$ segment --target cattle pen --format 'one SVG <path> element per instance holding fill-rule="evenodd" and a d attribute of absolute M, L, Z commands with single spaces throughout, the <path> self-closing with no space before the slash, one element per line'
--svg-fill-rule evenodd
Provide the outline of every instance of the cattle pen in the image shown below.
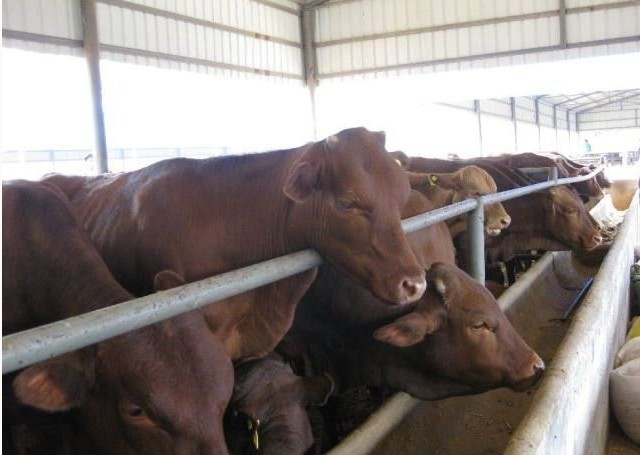
<path fill-rule="evenodd" d="M 585 299 L 539 390 L 533 399 L 524 399 L 529 411 L 508 443 L 506 453 L 515 454 L 577 453 L 590 447 L 594 454 L 604 447 L 608 418 L 607 408 L 596 404 L 606 400 L 606 385 L 605 373 L 609 371 L 612 355 L 621 344 L 627 312 L 629 267 L 633 261 L 632 251 L 638 236 L 638 193 L 632 202 L 621 231 Z M 107 308 L 3 337 L 3 374 L 174 316 L 318 266 L 323 262 L 320 256 L 312 250 L 305 250 Z M 404 232 L 412 232 L 451 218 L 467 213 L 470 233 L 472 274 L 479 281 L 484 282 L 484 250 L 483 205 L 512 199 L 559 185 L 564 185 L 592 178 L 603 169 L 597 169 L 588 175 L 558 180 L 556 172 L 550 171 L 548 181 L 491 195 L 470 199 L 404 220 L 403 225 Z M 400 391 L 389 400 L 359 428 L 331 451 L 333 455 L 371 453 L 379 444 L 394 445 L 393 436 L 388 436 L 422 402 Z M 535 308 L 522 309 L 522 300 L 532 301 L 548 291 L 536 289 L 535 283 L 560 261 L 567 267 L 569 254 L 549 253 L 499 299 L 501 307 L 512 319 L 519 321 L 519 330 L 526 334 L 531 320 L 523 318 L 522 313 L 538 312 Z M 437 412 L 440 419 L 455 418 L 463 411 L 453 400 L 450 412 L 445 406 Z M 585 368 L 594 368 L 601 373 L 587 381 L 580 381 Z M 598 339 L 608 339 L 607 345 L 593 345 L 593 330 L 598 331 Z M 574 418 L 572 410 L 579 406 L 592 412 L 577 413 L 579 419 Z M 479 400 L 488 400 L 498 391 L 480 395 Z M 403 438 L 407 430 L 402 427 L 395 438 Z M 550 283 L 542 281 L 539 286 L 547 287 Z M 428 432 L 421 437 L 428 439 Z"/>

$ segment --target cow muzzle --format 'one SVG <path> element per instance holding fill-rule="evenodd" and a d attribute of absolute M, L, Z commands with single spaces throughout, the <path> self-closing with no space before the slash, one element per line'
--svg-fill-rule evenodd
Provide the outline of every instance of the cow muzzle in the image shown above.
<path fill-rule="evenodd" d="M 521 379 L 510 386 L 510 388 L 516 391 L 525 391 L 534 385 L 542 375 L 545 369 L 545 363 L 535 352 L 525 367 L 522 379 Z"/>
<path fill-rule="evenodd" d="M 599 246 L 602 243 L 603 239 L 601 235 L 599 234 L 595 234 L 590 238 L 583 242 L 583 247 L 587 250 L 592 250 Z"/>
<path fill-rule="evenodd" d="M 414 302 L 421 298 L 425 291 L 427 286 L 424 270 L 420 275 L 412 277 L 406 277 L 400 281 L 397 293 L 397 301 L 402 304 Z"/>

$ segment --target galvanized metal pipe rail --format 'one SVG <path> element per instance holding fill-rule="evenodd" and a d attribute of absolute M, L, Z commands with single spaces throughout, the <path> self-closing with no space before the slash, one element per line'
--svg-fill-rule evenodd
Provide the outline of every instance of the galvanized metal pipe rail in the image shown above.
<path fill-rule="evenodd" d="M 67 319 L 3 337 L 2 342 L 2 373 L 6 374 L 33 364 L 122 334 L 233 296 L 319 266 L 323 262 L 319 254 L 312 250 L 304 250 L 182 286 Z M 460 202 L 409 218 L 402 221 L 404 232 L 409 233 L 474 210 L 480 206 L 518 197 L 555 186 L 584 181 L 594 177 L 603 169 L 599 168 L 588 175 L 545 182 Z M 481 223 L 470 223 L 474 230 L 470 235 L 483 239 L 484 231 Z M 484 261 L 484 252 L 472 259 L 477 262 Z M 484 245 L 482 240 L 476 245 Z M 482 268 L 475 264 L 476 270 Z"/>

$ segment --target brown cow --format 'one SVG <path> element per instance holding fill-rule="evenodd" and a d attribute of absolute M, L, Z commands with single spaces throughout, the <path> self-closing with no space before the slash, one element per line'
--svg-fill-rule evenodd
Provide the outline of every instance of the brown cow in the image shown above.
<path fill-rule="evenodd" d="M 234 391 L 225 420 L 225 432 L 231 453 L 238 455 L 247 454 L 257 451 L 263 455 L 302 455 L 314 444 L 311 426 L 305 410 L 306 406 L 324 404 L 333 389 L 333 384 L 328 376 L 310 377 L 297 377 L 288 365 L 277 355 L 271 354 L 266 358 L 250 360 L 235 367 L 236 377 Z"/>
<path fill-rule="evenodd" d="M 420 192 L 429 199 L 437 209 L 469 198 L 497 193 L 497 188 L 493 179 L 487 172 L 476 166 L 466 166 L 453 173 L 432 173 L 428 174 L 422 173 L 407 172 L 412 189 Z M 491 236 L 496 236 L 509 226 L 511 219 L 501 203 L 487 204 L 484 208 L 485 232 Z M 446 221 L 453 238 L 467 230 L 466 217 L 456 217 Z"/>
<path fill-rule="evenodd" d="M 503 202 L 508 213 L 515 214 L 509 227 L 497 238 L 486 237 L 485 242 L 488 257 L 490 261 L 507 261 L 519 253 L 535 249 L 551 251 L 573 249 L 573 248 L 590 250 L 598 246 L 602 239 L 598 226 L 586 210 L 584 205 L 576 193 L 568 188 L 561 186 L 553 189 L 528 195 Z M 498 162 L 477 162 L 478 166 L 482 167 L 494 180 L 499 191 L 504 191 L 534 183 L 527 176 Z M 461 162 L 419 158 L 410 158 L 410 168 L 436 167 L 438 170 L 455 168 Z M 466 270 L 466 234 L 456 240 L 462 267 Z"/>
<path fill-rule="evenodd" d="M 330 263 L 347 273 L 386 301 L 401 303 L 415 301 L 425 290 L 424 272 L 416 263 L 400 225 L 400 212 L 409 196 L 410 188 L 404 173 L 384 149 L 384 135 L 358 128 L 343 131 L 325 140 L 295 149 L 260 154 L 199 160 L 177 159 L 164 161 L 135 172 L 86 179 L 54 176 L 47 179 L 65 189 L 95 244 L 118 280 L 135 293 L 144 294 L 154 290 L 154 280 L 178 283 L 177 275 L 189 282 L 309 247 L 315 248 Z M 290 327 L 296 305 L 314 278 L 316 271 L 310 271 L 204 308 L 203 313 L 210 327 L 222 341 L 233 359 L 264 355 L 274 347 Z"/>
<path fill-rule="evenodd" d="M 602 240 L 600 232 L 586 211 L 582 202 L 575 193 L 566 187 L 560 186 L 552 189 L 518 198 L 513 200 L 505 201 L 504 206 L 512 213 L 517 213 L 510 227 L 504 231 L 500 238 L 485 238 L 486 252 L 490 262 L 511 260 L 515 255 L 535 249 L 550 251 L 558 251 L 572 249 L 592 250 L 600 244 Z M 466 242 L 462 241 L 458 243 L 460 249 L 464 250 Z"/>
<path fill-rule="evenodd" d="M 21 403 L 46 412 L 74 411 L 77 423 L 90 440 L 91 449 L 84 448 L 77 453 L 100 452 L 114 454 L 225 454 L 226 450 L 222 428 L 223 413 L 229 399 L 228 386 L 233 383 L 233 369 L 223 348 L 210 332 L 202 316 L 197 312 L 192 312 L 32 366 L 18 373 L 13 383 L 16 396 Z M 3 333 L 8 334 L 115 304 L 133 298 L 113 278 L 84 231 L 78 226 L 69 203 L 56 187 L 34 182 L 14 182 L 3 185 Z M 7 420 L 12 411 L 2 413 Z"/>
<path fill-rule="evenodd" d="M 498 186 L 498 190 L 502 191 L 496 177 L 492 171 L 485 166 L 490 165 L 498 165 L 508 168 L 512 174 L 519 167 L 557 167 L 559 178 L 572 177 L 589 174 L 592 170 L 585 167 L 577 169 L 566 163 L 566 158 L 557 155 L 545 156 L 533 153 L 525 153 L 513 155 L 503 155 L 495 157 L 472 158 L 465 160 L 447 160 L 418 157 L 408 157 L 400 152 L 395 152 L 391 155 L 401 163 L 404 169 L 415 172 L 452 172 L 464 166 L 475 165 L 484 169 L 495 179 Z M 591 197 L 602 197 L 601 180 L 606 187 L 606 180 L 601 172 L 595 178 L 582 182 L 578 182 L 570 185 L 586 198 Z M 535 175 L 527 176 L 529 182 L 536 183 Z"/>
<path fill-rule="evenodd" d="M 428 276 L 432 285 L 418 302 L 408 307 L 389 307 L 344 275 L 329 266 L 324 266 L 299 309 L 290 337 L 315 340 L 327 340 L 327 349 L 341 361 L 341 382 L 394 387 L 424 399 L 435 399 L 485 390 L 490 387 L 506 386 L 519 390 L 528 387 L 542 372 L 544 364 L 514 330 L 489 292 L 454 265 L 453 243 L 447 230 L 438 230 L 436 225 L 409 235 L 416 255 L 429 270 Z M 410 211 L 427 211 L 430 204 L 422 195 L 416 194 Z M 280 346 L 290 353 L 295 342 L 290 341 Z M 371 338 L 372 331 L 375 338 L 386 344 L 375 343 Z M 448 263 L 432 263 L 441 259 Z M 331 346 L 341 346 L 337 351 Z"/>

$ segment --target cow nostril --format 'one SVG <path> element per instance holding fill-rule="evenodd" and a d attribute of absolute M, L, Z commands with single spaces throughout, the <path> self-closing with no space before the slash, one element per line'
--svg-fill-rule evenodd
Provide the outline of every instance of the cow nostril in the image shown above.
<path fill-rule="evenodd" d="M 404 296 L 406 296 L 408 302 L 412 302 L 420 298 L 424 292 L 426 288 L 426 281 L 424 277 L 420 277 L 419 279 L 404 279 L 401 284 L 401 291 Z"/>
<path fill-rule="evenodd" d="M 505 227 L 509 226 L 511 222 L 511 218 L 509 217 L 505 217 L 500 220 L 501 225 L 504 227 Z"/>
<path fill-rule="evenodd" d="M 540 375 L 545 369 L 545 365 L 544 361 L 540 358 L 538 357 L 537 361 L 534 363 L 533 368 L 534 375 Z"/>
<path fill-rule="evenodd" d="M 599 244 L 600 243 L 602 242 L 602 236 L 600 235 L 595 235 L 593 238 L 595 242 Z"/>

